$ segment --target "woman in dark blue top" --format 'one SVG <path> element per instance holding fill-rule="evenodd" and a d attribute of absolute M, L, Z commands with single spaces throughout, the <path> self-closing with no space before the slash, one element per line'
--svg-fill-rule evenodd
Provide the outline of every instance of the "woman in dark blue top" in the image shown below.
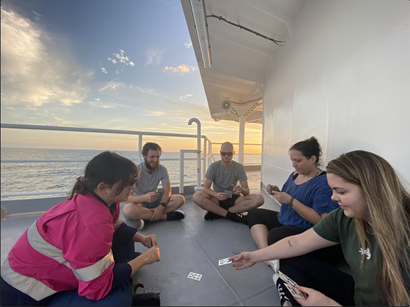
<path fill-rule="evenodd" d="M 331 200 L 332 191 L 327 182 L 326 173 L 318 168 L 321 153 L 321 149 L 320 145 L 314 136 L 306 140 L 302 141 L 295 144 L 290 148 L 289 153 L 292 164 L 295 170 L 289 177 L 283 186 L 281 191 L 276 185 L 267 185 L 267 192 L 275 197 L 281 205 L 280 212 L 277 212 L 265 209 L 252 209 L 248 215 L 248 223 L 252 237 L 259 248 L 263 248 L 276 242 L 287 236 L 298 234 L 303 232 L 319 222 L 326 214 L 338 207 L 337 203 Z M 312 256 L 334 264 L 341 260 L 339 251 L 335 251 L 335 255 L 329 256 L 328 251 L 321 251 L 312 255 Z M 275 265 L 273 261 L 270 265 Z"/>

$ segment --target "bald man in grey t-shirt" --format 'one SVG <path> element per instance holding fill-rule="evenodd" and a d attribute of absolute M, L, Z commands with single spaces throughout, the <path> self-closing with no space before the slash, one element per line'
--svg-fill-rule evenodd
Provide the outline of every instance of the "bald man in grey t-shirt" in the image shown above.
<path fill-rule="evenodd" d="M 215 162 L 210 165 L 206 173 L 204 188 L 202 192 L 196 192 L 193 196 L 194 202 L 203 209 L 209 212 L 203 217 L 207 220 L 225 217 L 236 222 L 247 224 L 247 216 L 240 214 L 261 206 L 264 202 L 264 198 L 259 194 L 250 194 L 245 170 L 243 165 L 232 160 L 235 153 L 233 146 L 230 142 L 224 142 L 221 147 L 221 160 Z M 213 183 L 213 190 L 210 188 Z M 238 180 L 240 184 L 237 186 Z"/>

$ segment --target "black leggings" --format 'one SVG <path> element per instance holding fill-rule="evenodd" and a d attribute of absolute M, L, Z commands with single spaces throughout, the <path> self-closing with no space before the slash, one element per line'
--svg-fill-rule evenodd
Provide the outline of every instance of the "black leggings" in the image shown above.
<path fill-rule="evenodd" d="M 255 224 L 260 224 L 264 225 L 268 228 L 269 232 L 268 237 L 268 245 L 271 245 L 284 238 L 290 236 L 302 233 L 307 230 L 300 227 L 282 225 L 279 221 L 277 215 L 279 213 L 271 210 L 255 208 L 250 210 L 247 215 L 249 228 L 250 230 Z M 344 260 L 343 253 L 340 244 L 325 248 L 312 252 L 306 255 L 308 256 L 329 264 L 333 266 L 339 263 Z"/>
<path fill-rule="evenodd" d="M 351 276 L 328 264 L 313 258 L 306 255 L 292 258 L 284 259 L 280 260 L 280 271 L 291 278 L 299 285 L 317 290 L 340 304 L 344 306 L 354 306 L 354 281 Z M 293 297 L 294 296 L 287 294 L 293 306 L 297 306 L 299 305 Z"/>

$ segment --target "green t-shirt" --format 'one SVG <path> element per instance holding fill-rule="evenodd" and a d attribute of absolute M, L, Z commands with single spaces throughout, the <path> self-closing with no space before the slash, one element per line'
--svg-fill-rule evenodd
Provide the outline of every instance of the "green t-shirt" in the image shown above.
<path fill-rule="evenodd" d="M 355 223 L 353 219 L 345 216 L 343 209 L 339 208 L 330 213 L 317 224 L 313 228 L 317 234 L 327 240 L 334 242 L 340 242 L 346 261 L 351 269 L 351 274 L 355 282 L 355 289 L 354 300 L 356 306 L 379 306 L 384 305 L 382 300 L 379 295 L 376 279 L 378 252 L 380 251 L 378 242 L 370 229 L 368 235 L 369 243 L 364 252 L 361 248 L 357 233 Z M 363 252 L 365 255 L 363 266 L 361 266 L 362 256 Z"/>

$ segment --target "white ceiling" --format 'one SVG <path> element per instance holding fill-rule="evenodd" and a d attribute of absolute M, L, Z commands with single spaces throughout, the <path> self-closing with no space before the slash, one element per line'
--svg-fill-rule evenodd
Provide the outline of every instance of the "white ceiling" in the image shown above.
<path fill-rule="evenodd" d="M 212 68 L 204 68 L 191 7 L 190 0 L 181 0 L 184 12 L 207 98 L 211 117 L 215 120 L 229 120 L 238 121 L 238 117 L 233 113 L 246 116 L 246 122 L 253 122 L 262 123 L 263 98 L 263 83 L 266 68 L 275 61 L 275 56 L 281 47 L 273 42 L 255 34 L 239 28 L 215 17 L 207 17 L 211 56 Z M 265 36 L 280 41 L 292 40 L 294 22 L 306 0 L 205 0 L 206 16 L 215 15 Z M 229 98 L 234 112 L 227 112 L 223 110 L 221 105 L 224 98 Z"/>

